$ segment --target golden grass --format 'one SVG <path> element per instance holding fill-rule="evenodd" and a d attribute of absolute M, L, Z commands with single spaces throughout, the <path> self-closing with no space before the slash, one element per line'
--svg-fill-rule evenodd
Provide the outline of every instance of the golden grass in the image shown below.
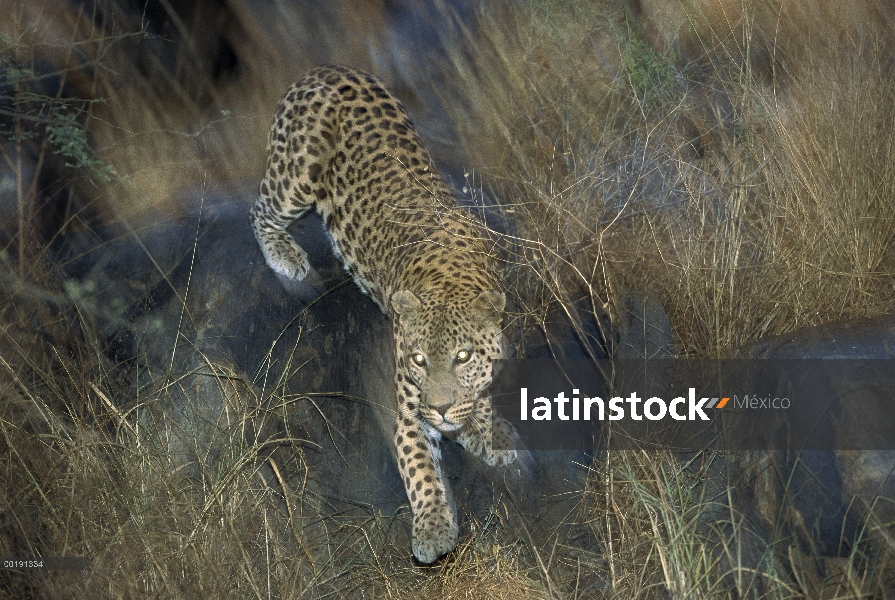
<path fill-rule="evenodd" d="M 801 0 L 797 2 L 782 2 L 778 0 L 683 0 L 679 2 L 663 2 L 655 0 L 642 0 L 632 6 L 646 35 L 659 51 L 685 62 L 694 60 L 719 65 L 718 61 L 751 62 L 767 77 L 784 76 L 787 72 L 798 71 L 803 67 L 813 68 L 810 62 L 826 53 L 837 54 L 862 45 L 875 36 L 890 35 L 895 12 L 891 4 L 880 0 L 857 0 L 845 3 L 834 0 Z"/>
<path fill-rule="evenodd" d="M 83 203 L 103 205 L 102 218 L 134 221 L 182 212 L 185 189 L 255 180 L 262 169 L 268 124 L 280 92 L 299 74 L 319 61 L 345 62 L 375 71 L 423 98 L 434 88 L 476 173 L 513 224 L 511 241 L 522 259 L 508 268 L 508 282 L 534 313 L 547 301 L 589 295 L 595 313 L 612 315 L 623 288 L 645 288 L 661 296 L 684 355 L 721 356 L 754 339 L 840 318 L 878 315 L 895 310 L 895 85 L 889 37 L 866 22 L 886 22 L 877 4 L 860 4 L 841 20 L 826 3 L 798 5 L 816 17 L 807 37 L 796 25 L 801 12 L 775 22 L 774 4 L 674 3 L 675 19 L 642 2 L 642 15 L 589 2 L 493 3 L 479 13 L 475 30 L 444 26 L 445 62 L 411 80 L 381 67 L 387 42 L 381 2 L 375 18 L 346 0 L 334 3 L 314 25 L 297 13 L 284 13 L 273 31 L 243 5 L 234 10 L 244 34 L 236 47 L 244 69 L 227 82 L 189 87 L 183 78 L 202 76 L 186 62 L 178 77 L 161 69 L 137 75 L 126 47 L 129 25 L 96 22 L 48 0 L 41 10 L 10 2 L 4 27 L 21 64 L 48 63 L 85 97 L 105 97 L 102 103 L 66 101 L 78 110 L 100 158 L 119 175 L 109 183 L 82 177 L 77 189 Z M 299 485 L 306 468 L 298 451 L 284 459 L 258 460 L 263 438 L 245 438 L 245 426 L 266 414 L 250 384 L 226 366 L 211 364 L 232 421 L 219 433 L 229 451 L 219 462 L 182 467 L 164 436 L 171 382 L 181 374 L 163 373 L 136 397 L 133 382 L 103 354 L 89 304 L 66 292 L 43 248 L 28 249 L 21 240 L 4 248 L 0 300 L 0 490 L 0 554 L 88 555 L 95 564 L 90 574 L 55 572 L 40 578 L 3 572 L 3 593 L 41 597 L 241 597 L 528 598 L 575 597 L 579 589 L 608 598 L 723 598 L 759 595 L 750 583 L 757 567 L 742 563 L 736 549 L 748 531 L 730 509 L 711 529 L 700 518 L 720 502 L 694 495 L 693 481 L 706 473 L 667 456 L 625 453 L 595 464 L 580 516 L 604 555 L 599 559 L 553 560 L 550 551 L 503 537 L 483 523 L 448 560 L 428 569 L 412 566 L 408 547 L 387 542 L 392 514 L 338 519 Z M 818 589 L 786 574 L 805 558 L 791 554 L 758 564 L 766 598 L 814 598 Z M 837 564 L 839 588 L 822 597 L 855 597 L 885 588 L 885 573 L 863 565 L 858 555 Z M 19 178 L 20 214 L 29 216 L 42 191 Z M 780 57 L 767 61 L 747 50 L 780 40 Z M 11 142 L 2 147 L 14 171 L 23 148 Z"/>
<path fill-rule="evenodd" d="M 607 11 L 595 3 L 539 4 L 510 17 L 484 11 L 472 61 L 459 52 L 452 56 L 467 102 L 449 106 L 472 163 L 480 166 L 502 204 L 512 210 L 522 243 L 538 258 L 530 265 L 539 284 L 556 265 L 565 265 L 575 285 L 589 289 L 597 311 L 613 303 L 624 286 L 660 293 L 685 355 L 721 356 L 754 339 L 836 319 L 882 314 L 893 310 L 893 132 L 893 65 L 886 58 L 890 40 L 870 32 L 860 42 L 807 54 L 784 82 L 769 83 L 755 74 L 752 64 L 714 55 L 712 68 L 678 67 L 645 44 L 637 22 L 613 21 Z M 613 45 L 617 55 L 606 58 Z"/>

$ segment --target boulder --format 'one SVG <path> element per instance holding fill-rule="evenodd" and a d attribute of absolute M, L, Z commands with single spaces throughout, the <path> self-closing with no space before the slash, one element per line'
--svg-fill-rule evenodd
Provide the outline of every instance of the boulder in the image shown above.
<path fill-rule="evenodd" d="M 873 556 L 885 552 L 895 555 L 895 439 L 879 439 L 874 449 L 856 450 L 849 447 L 849 441 L 856 432 L 866 436 L 878 423 L 890 423 L 893 417 L 890 390 L 880 389 L 879 373 L 895 355 L 895 314 L 875 318 L 836 322 L 765 339 L 739 350 L 738 357 L 774 360 L 805 359 L 848 359 L 837 365 L 829 384 L 835 387 L 837 396 L 850 399 L 849 408 L 863 399 L 859 413 L 853 410 L 835 412 L 832 423 L 836 442 L 834 449 L 781 452 L 753 452 L 739 458 L 732 469 L 739 508 L 745 513 L 755 515 L 764 528 L 767 539 L 773 539 L 773 532 L 792 535 L 787 545 L 795 543 L 810 554 L 831 557 L 846 557 L 858 544 Z"/>
<path fill-rule="evenodd" d="M 332 253 L 320 219 L 312 215 L 301 220 L 291 230 L 307 252 L 327 291 L 315 298 L 312 290 L 285 290 L 265 263 L 248 221 L 249 198 L 235 202 L 213 198 L 187 219 L 154 223 L 136 231 L 109 230 L 72 235 L 56 249 L 62 263 L 68 264 L 69 289 L 87 290 L 108 352 L 129 373 L 137 373 L 139 393 L 121 403 L 143 407 L 141 421 L 163 447 L 172 468 L 195 480 L 219 478 L 248 446 L 272 487 L 289 489 L 281 509 L 307 515 L 303 522 L 322 549 L 337 543 L 319 523 L 332 517 L 389 520 L 397 514 L 399 526 L 388 529 L 391 539 L 410 550 L 407 499 L 392 455 L 391 428 L 395 410 L 392 327 L 376 305 L 348 277 Z M 452 483 L 464 531 L 501 513 L 516 534 L 538 542 L 554 536 L 564 517 L 573 509 L 584 484 L 588 457 L 579 453 L 541 453 L 529 475 L 520 479 L 487 467 L 467 455 L 454 442 L 444 440 L 445 471 Z"/>

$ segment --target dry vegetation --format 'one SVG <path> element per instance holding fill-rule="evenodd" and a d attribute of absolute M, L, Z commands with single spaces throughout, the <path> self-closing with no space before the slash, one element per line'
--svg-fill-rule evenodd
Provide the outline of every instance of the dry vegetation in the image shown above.
<path fill-rule="evenodd" d="M 623 454 L 595 464 L 580 519 L 604 554 L 573 557 L 508 538 L 497 524 L 482 523 L 451 558 L 430 569 L 413 566 L 407 546 L 387 541 L 392 515 L 342 521 L 279 475 L 306 469 L 298 452 L 288 465 L 258 456 L 266 440 L 248 426 L 266 413 L 244 375 L 226 372 L 230 455 L 184 472 L 172 457 L 159 409 L 177 383 L 176 373 L 159 373 L 137 385 L 106 354 L 96 329 L 96 305 L 60 279 L 48 245 L 59 231 L 117 222 L 132 227 L 160 212 L 177 214 L 184 189 L 257 180 L 272 106 L 288 83 L 318 61 L 345 62 L 377 72 L 402 92 L 436 149 L 459 137 L 469 164 L 513 225 L 511 241 L 522 259 L 508 268 L 508 281 L 530 306 L 587 295 L 596 314 L 614 314 L 621 289 L 648 289 L 660 296 L 685 356 L 724 356 L 751 340 L 833 320 L 890 313 L 895 307 L 895 66 L 891 9 L 868 0 L 843 14 L 835 3 L 726 2 L 636 3 L 635 10 L 597 1 L 489 3 L 470 24 L 452 24 L 450 7 L 433 4 L 432 18 L 443 20 L 441 61 L 427 70 L 407 68 L 407 54 L 390 47 L 382 3 L 332 2 L 308 20 L 299 11 L 262 14 L 236 2 L 226 25 L 242 67 L 225 78 L 211 78 L 203 66 L 190 22 L 177 25 L 181 45 L 165 44 L 108 4 L 76 11 L 69 2 L 0 3 L 6 18 L 0 37 L 0 160 L 5 161 L 0 187 L 0 382 L 0 555 L 87 555 L 94 562 L 91 572 L 0 573 L 0 596 L 23 598 L 165 598 L 410 597 L 481 598 L 597 597 L 614 598 L 892 598 L 886 556 L 828 559 L 827 579 L 801 564 L 814 558 L 771 551 L 748 565 L 740 552 L 747 526 L 717 498 L 694 497 L 692 490 L 711 460 L 683 468 L 668 456 Z M 425 105 L 438 98 L 452 126 L 429 127 Z"/>
<path fill-rule="evenodd" d="M 814 52 L 783 52 L 779 61 L 763 67 L 745 56 L 767 54 L 759 24 L 726 34 L 707 25 L 701 29 L 704 57 L 659 56 L 636 21 L 593 3 L 541 3 L 519 20 L 486 15 L 471 58 L 454 55 L 468 101 L 454 115 L 471 160 L 496 187 L 494 194 L 521 216 L 517 220 L 542 276 L 565 264 L 578 285 L 589 288 L 596 304 L 611 303 L 623 286 L 660 292 L 686 356 L 722 356 L 751 340 L 837 319 L 883 314 L 893 309 L 893 181 L 895 177 L 895 95 L 890 32 L 864 22 L 856 29 L 864 35 L 848 38 L 821 17 L 775 21 L 775 34 L 790 43 L 810 32 Z M 736 17 L 750 24 L 765 5 L 747 3 Z"/>

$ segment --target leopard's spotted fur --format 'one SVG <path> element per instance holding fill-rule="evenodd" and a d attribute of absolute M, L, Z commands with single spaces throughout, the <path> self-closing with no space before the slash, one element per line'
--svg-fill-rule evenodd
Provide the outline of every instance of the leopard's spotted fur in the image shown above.
<path fill-rule="evenodd" d="M 323 216 L 337 253 L 357 283 L 392 320 L 395 340 L 397 415 L 394 439 L 398 463 L 413 514 L 413 553 L 421 562 L 430 563 L 455 547 L 458 539 L 458 523 L 452 495 L 440 469 L 439 439 L 445 432 L 490 465 L 507 465 L 520 457 L 516 450 L 492 450 L 492 436 L 513 437 L 512 427 L 503 420 L 492 421 L 490 398 L 484 392 L 491 383 L 495 361 L 502 357 L 501 322 L 506 297 L 500 290 L 496 266 L 479 224 L 459 206 L 439 175 L 401 103 L 380 81 L 365 72 L 338 66 L 321 66 L 312 70 L 288 90 L 279 105 L 270 135 L 268 168 L 252 211 L 252 224 L 268 264 L 284 279 L 295 281 L 311 279 L 307 256 L 285 229 L 313 207 Z"/>

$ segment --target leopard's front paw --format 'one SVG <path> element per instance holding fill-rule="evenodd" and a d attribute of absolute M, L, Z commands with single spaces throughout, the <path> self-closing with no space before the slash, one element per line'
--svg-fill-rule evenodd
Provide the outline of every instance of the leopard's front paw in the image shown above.
<path fill-rule="evenodd" d="M 503 443 L 494 444 L 495 438 L 500 442 L 507 441 L 499 436 L 495 437 L 490 427 L 481 428 L 471 427 L 465 427 L 456 440 L 467 452 L 478 457 L 489 466 L 504 466 L 515 461 L 518 453 L 514 443 L 507 444 Z"/>
<path fill-rule="evenodd" d="M 457 442 L 473 455 L 480 457 L 485 464 L 494 467 L 505 467 L 511 465 L 517 465 L 522 472 L 528 472 L 533 464 L 533 460 L 530 453 L 526 450 L 514 427 L 507 420 L 495 415 L 492 420 L 490 427 L 478 428 L 471 427 L 465 428 L 457 438 Z"/>
<path fill-rule="evenodd" d="M 413 536 L 412 547 L 414 556 L 422 563 L 429 564 L 446 554 L 455 548 L 458 542 L 459 531 L 456 516 L 449 506 L 442 504 L 425 509 L 414 515 L 413 524 Z"/>
<path fill-rule="evenodd" d="M 512 450 L 491 449 L 482 456 L 482 460 L 488 465 L 493 467 L 506 466 L 514 463 L 518 461 L 520 457 L 520 451 L 514 449 Z"/>
<path fill-rule="evenodd" d="M 486 451 L 485 446 L 485 436 L 483 432 L 474 427 L 467 425 L 460 432 L 455 441 L 465 450 L 474 456 L 483 458 Z"/>

